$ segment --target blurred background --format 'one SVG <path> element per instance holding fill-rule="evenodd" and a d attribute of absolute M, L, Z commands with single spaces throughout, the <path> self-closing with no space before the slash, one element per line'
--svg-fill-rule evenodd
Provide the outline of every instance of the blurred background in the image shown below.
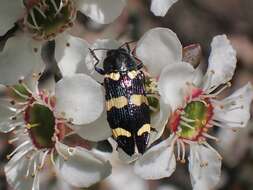
<path fill-rule="evenodd" d="M 180 0 L 170 9 L 165 17 L 155 17 L 150 11 L 150 0 L 128 0 L 128 5 L 122 15 L 113 23 L 109 25 L 100 25 L 91 21 L 89 18 L 79 14 L 77 23 L 73 27 L 73 34 L 77 36 L 85 39 L 91 43 L 98 38 L 113 38 L 123 42 L 137 40 L 149 29 L 155 27 L 166 27 L 172 29 L 178 36 L 184 46 L 196 43 L 200 43 L 202 50 L 201 63 L 205 69 L 210 51 L 210 42 L 215 35 L 222 34 L 226 34 L 231 41 L 233 46 L 237 50 L 238 62 L 237 69 L 232 82 L 233 84 L 231 88 L 225 91 L 224 95 L 228 95 L 236 89 L 250 81 L 253 83 L 253 0 Z M 251 121 L 246 129 L 238 131 L 225 131 L 222 129 L 213 130 L 214 135 L 219 137 L 221 141 L 213 146 L 217 148 L 220 153 L 223 157 L 222 175 L 220 183 L 217 187 L 217 190 L 253 190 L 253 122 Z M 112 176 L 100 183 L 90 188 L 92 190 L 191 190 L 192 188 L 188 171 L 188 165 L 178 163 L 176 171 L 171 177 L 160 180 L 152 181 L 145 181 L 136 176 L 132 171 L 132 167 L 119 163 L 114 163 L 115 167 Z M 4 177 L 3 167 L 6 162 L 6 155 L 14 148 L 8 142 L 8 135 L 0 134 L 0 190 L 12 190 L 8 186 Z M 65 190 L 76 190 L 72 187 L 59 180 L 58 181 L 53 174 L 45 177 L 45 186 L 40 189 Z"/>

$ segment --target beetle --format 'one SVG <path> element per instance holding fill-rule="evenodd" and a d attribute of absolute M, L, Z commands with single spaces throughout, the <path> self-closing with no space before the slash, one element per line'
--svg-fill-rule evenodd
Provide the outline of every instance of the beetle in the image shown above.
<path fill-rule="evenodd" d="M 94 66 L 96 71 L 100 74 L 104 76 L 104 80 L 103 84 L 105 91 L 105 95 L 107 116 L 107 120 L 112 130 L 112 136 L 117 141 L 118 147 L 122 149 L 127 154 L 130 156 L 134 154 L 137 147 L 138 152 L 142 154 L 144 153 L 147 147 L 149 140 L 151 130 L 150 119 L 150 112 L 147 98 L 145 90 L 145 78 L 144 73 L 140 70 L 143 66 L 139 59 L 134 56 L 130 49 L 129 42 L 116 49 L 94 49 L 90 51 L 96 61 Z M 95 50 L 107 50 L 105 58 L 103 62 L 103 68 L 98 67 L 100 59 L 95 55 Z"/>

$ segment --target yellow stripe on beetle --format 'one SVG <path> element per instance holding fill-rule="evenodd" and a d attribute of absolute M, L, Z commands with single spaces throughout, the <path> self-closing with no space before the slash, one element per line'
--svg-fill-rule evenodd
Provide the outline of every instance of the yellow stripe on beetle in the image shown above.
<path fill-rule="evenodd" d="M 118 72 L 114 73 L 107 74 L 106 73 L 105 78 L 109 78 L 115 81 L 118 81 L 120 78 L 120 73 Z"/>
<path fill-rule="evenodd" d="M 127 74 L 130 79 L 133 79 L 137 76 L 138 72 L 139 71 L 132 70 L 134 71 L 129 71 Z"/>
<path fill-rule="evenodd" d="M 138 106 L 139 106 L 143 103 L 146 103 L 144 104 L 148 105 L 148 101 L 146 96 L 142 95 L 131 95 L 130 99 L 130 103 L 135 105 Z"/>
<path fill-rule="evenodd" d="M 117 129 L 112 129 L 112 133 L 114 138 L 116 138 L 120 136 L 131 137 L 131 133 L 128 131 L 122 128 L 115 128 Z"/>
<path fill-rule="evenodd" d="M 137 135 L 140 136 L 145 133 L 145 132 L 150 133 L 151 129 L 151 128 L 150 124 L 145 124 L 138 130 Z"/>
<path fill-rule="evenodd" d="M 119 96 L 121 97 L 113 98 L 111 99 L 106 101 L 106 110 L 109 111 L 114 107 L 118 109 L 122 108 L 128 104 L 128 101 L 126 97 L 124 96 Z"/>

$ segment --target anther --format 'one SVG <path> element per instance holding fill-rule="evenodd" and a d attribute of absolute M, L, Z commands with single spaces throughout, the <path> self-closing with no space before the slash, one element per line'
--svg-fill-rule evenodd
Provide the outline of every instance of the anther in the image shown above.
<path fill-rule="evenodd" d="M 39 126 L 39 124 L 32 124 L 28 123 L 27 125 L 26 123 L 26 128 L 29 129 L 34 128 Z"/>

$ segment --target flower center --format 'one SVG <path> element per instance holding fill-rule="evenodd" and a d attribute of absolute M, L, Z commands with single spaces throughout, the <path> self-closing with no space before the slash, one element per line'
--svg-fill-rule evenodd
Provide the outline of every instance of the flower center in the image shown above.
<path fill-rule="evenodd" d="M 205 139 L 206 133 L 211 126 L 207 123 L 212 119 L 213 113 L 213 108 L 208 98 L 204 98 L 202 99 L 199 97 L 192 100 L 189 100 L 184 108 L 177 109 L 172 116 L 170 120 L 169 125 L 172 131 L 176 133 L 178 137 L 189 140 L 196 141 L 200 141 Z M 202 94 L 197 93 L 200 95 Z"/>
<path fill-rule="evenodd" d="M 32 34 L 34 39 L 41 40 L 49 40 L 54 39 L 56 35 L 63 32 L 68 28 L 72 26 L 76 15 L 76 10 L 74 6 L 74 2 L 71 0 L 23 0 L 25 6 L 27 11 L 26 15 L 23 22 L 23 28 Z"/>
<path fill-rule="evenodd" d="M 53 148 L 55 144 L 56 141 L 59 141 L 63 139 L 65 134 L 65 125 L 66 121 L 55 117 L 55 115 L 53 111 L 55 104 L 55 99 L 41 92 L 40 95 L 42 102 L 41 102 L 37 100 L 31 101 L 25 109 L 24 112 L 24 119 L 26 126 L 28 132 L 33 143 L 36 148 L 40 149 L 49 148 Z"/>

